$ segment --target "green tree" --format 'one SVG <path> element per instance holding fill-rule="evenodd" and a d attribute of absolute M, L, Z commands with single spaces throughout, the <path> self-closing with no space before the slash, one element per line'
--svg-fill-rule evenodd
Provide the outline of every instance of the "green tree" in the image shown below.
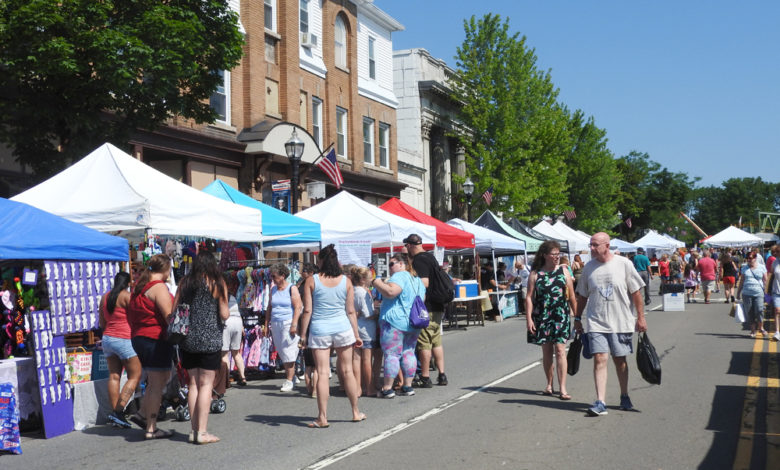
<path fill-rule="evenodd" d="M 474 16 L 464 22 L 465 38 L 456 55 L 457 72 L 453 85 L 455 99 L 462 104 L 460 119 L 464 127 L 457 137 L 465 149 L 468 174 L 476 185 L 477 204 L 479 195 L 492 185 L 495 197 L 494 207 L 519 216 L 559 213 L 567 206 L 566 157 L 571 149 L 571 137 L 568 132 L 568 114 L 556 101 L 558 93 L 551 80 L 549 73 L 537 70 L 535 52 L 526 46 L 524 37 L 520 38 L 518 34 L 510 35 L 508 20 L 502 22 L 500 15 L 488 14 L 478 20 Z M 503 196 L 507 196 L 505 202 L 500 202 Z"/>
<path fill-rule="evenodd" d="M 243 39 L 237 27 L 237 15 L 228 9 L 227 0 L 180 0 L 172 3 L 155 0 L 4 0 L 0 5 L 0 141 L 10 145 L 17 160 L 30 166 L 40 179 L 53 174 L 104 141 L 124 142 L 134 129 L 151 129 L 175 115 L 201 122 L 212 122 L 216 116 L 208 101 L 222 81 L 219 71 L 234 68 L 241 59 Z"/>
<path fill-rule="evenodd" d="M 617 223 L 616 217 L 620 184 L 620 176 L 617 163 L 607 146 L 606 131 L 597 127 L 592 116 L 585 121 L 584 113 L 578 109 L 570 118 L 569 126 L 573 137 L 573 146 L 567 160 L 567 180 L 569 205 L 575 209 L 577 217 L 571 221 L 573 226 L 589 233 L 612 229 Z"/>
<path fill-rule="evenodd" d="M 698 225 L 710 235 L 718 232 L 731 225 L 737 225 L 741 219 L 743 226 L 757 225 L 757 211 L 774 212 L 780 212 L 780 184 L 764 181 L 759 177 L 755 178 L 732 178 L 723 182 L 720 187 L 711 186 L 697 189 L 693 201 L 693 216 Z"/>

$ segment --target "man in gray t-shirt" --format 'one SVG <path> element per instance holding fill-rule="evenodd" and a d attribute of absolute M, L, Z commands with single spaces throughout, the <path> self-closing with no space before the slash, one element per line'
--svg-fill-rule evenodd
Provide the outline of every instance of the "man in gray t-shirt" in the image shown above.
<path fill-rule="evenodd" d="M 575 317 L 575 330 L 586 335 L 585 339 L 594 358 L 594 374 L 597 398 L 588 413 L 594 416 L 607 414 L 605 400 L 607 377 L 607 356 L 611 354 L 616 368 L 621 392 L 620 408 L 626 410 L 633 409 L 628 393 L 628 368 L 626 358 L 633 350 L 632 331 L 645 332 L 647 327 L 644 315 L 644 303 L 641 289 L 645 284 L 630 261 L 609 251 L 610 239 L 606 233 L 601 232 L 593 235 L 590 242 L 591 258 L 584 268 L 576 289 L 577 301 L 577 311 Z M 636 311 L 636 319 L 631 310 L 632 302 Z"/>

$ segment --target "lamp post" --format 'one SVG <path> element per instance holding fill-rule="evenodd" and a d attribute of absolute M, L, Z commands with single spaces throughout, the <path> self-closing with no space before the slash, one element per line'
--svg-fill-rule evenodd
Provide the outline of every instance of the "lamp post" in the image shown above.
<path fill-rule="evenodd" d="M 291 183 L 292 199 L 292 215 L 298 212 L 298 196 L 297 192 L 299 175 L 299 166 L 304 149 L 304 142 L 299 139 L 294 128 L 291 137 L 285 144 L 285 149 L 292 166 L 292 179 Z"/>
<path fill-rule="evenodd" d="M 463 190 L 466 195 L 467 199 L 467 222 L 471 222 L 471 213 L 472 197 L 474 190 L 475 184 L 467 177 L 466 181 L 463 184 Z"/>

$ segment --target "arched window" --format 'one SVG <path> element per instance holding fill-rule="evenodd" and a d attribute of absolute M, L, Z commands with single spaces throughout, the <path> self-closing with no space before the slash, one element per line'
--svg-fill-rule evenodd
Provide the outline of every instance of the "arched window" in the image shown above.
<path fill-rule="evenodd" d="M 347 68 L 347 32 L 345 23 L 341 16 L 337 16 L 335 21 L 334 34 L 334 42 L 335 64 L 338 67 L 345 69 Z"/>

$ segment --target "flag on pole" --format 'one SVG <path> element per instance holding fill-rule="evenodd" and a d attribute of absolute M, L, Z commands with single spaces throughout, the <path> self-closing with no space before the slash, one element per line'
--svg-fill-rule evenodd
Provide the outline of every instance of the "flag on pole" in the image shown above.
<path fill-rule="evenodd" d="M 563 213 L 567 220 L 571 220 L 575 218 L 576 218 L 576 213 L 574 210 L 568 211 L 569 210 L 563 212 Z"/>
<path fill-rule="evenodd" d="M 335 153 L 335 148 L 331 148 L 330 152 L 320 158 L 316 165 L 326 174 L 336 187 L 338 190 L 344 182 L 337 160 Z"/>
<path fill-rule="evenodd" d="M 485 201 L 487 205 L 490 205 L 492 201 L 493 187 L 492 183 L 491 185 L 482 195 L 482 197 Z"/>
<path fill-rule="evenodd" d="M 738 227 L 742 227 L 742 216 L 739 217 Z"/>
<path fill-rule="evenodd" d="M 630 217 L 628 218 L 627 218 L 625 222 L 628 228 L 630 229 L 632 226 L 632 222 Z"/>

